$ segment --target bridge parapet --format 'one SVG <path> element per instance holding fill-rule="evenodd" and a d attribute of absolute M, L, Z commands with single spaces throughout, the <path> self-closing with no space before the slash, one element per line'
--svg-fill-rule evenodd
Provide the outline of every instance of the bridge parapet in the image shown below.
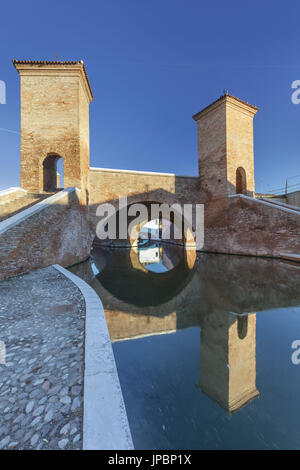
<path fill-rule="evenodd" d="M 80 203 L 80 192 L 74 188 L 68 188 L 5 220 L 0 223 L 0 280 L 31 270 L 57 263 L 67 266 L 89 257 L 90 241 L 88 228 L 86 207 Z"/>

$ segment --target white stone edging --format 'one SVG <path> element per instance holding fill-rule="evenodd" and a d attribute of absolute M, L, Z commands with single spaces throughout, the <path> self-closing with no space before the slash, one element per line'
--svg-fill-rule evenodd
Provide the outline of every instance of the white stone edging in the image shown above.
<path fill-rule="evenodd" d="M 174 178 L 175 174 L 173 173 L 151 172 L 149 171 L 129 170 L 119 169 L 99 168 L 93 167 L 88 168 L 93 171 L 110 172 L 122 173 L 141 174 L 147 175 L 166 176 L 173 176 Z"/>
<path fill-rule="evenodd" d="M 12 216 L 0 222 L 0 235 L 26 219 L 39 212 L 49 206 L 56 203 L 58 201 L 63 198 L 66 194 L 71 193 L 78 190 L 74 187 L 70 187 L 63 190 L 35 204 L 28 208 L 23 210 Z"/>
<path fill-rule="evenodd" d="M 148 171 L 133 170 L 115 169 L 104 168 L 90 167 L 89 170 L 94 171 L 114 173 L 122 173 L 143 175 L 147 175 L 152 176 L 152 175 L 159 176 L 164 176 L 180 178 L 191 178 L 198 179 L 198 176 L 181 175 L 177 175 L 173 173 L 156 172 Z"/>
<path fill-rule="evenodd" d="M 56 264 L 54 267 L 73 282 L 80 290 L 85 299 L 86 309 L 85 352 L 84 391 L 83 441 L 83 450 L 130 450 L 134 449 L 124 401 L 118 375 L 102 302 L 94 290 L 82 279 Z"/>
<path fill-rule="evenodd" d="M 234 194 L 232 195 L 228 195 L 229 198 L 240 198 L 252 201 L 253 202 L 258 204 L 262 204 L 269 207 L 276 208 L 279 210 L 293 214 L 295 214 L 299 216 L 299 211 L 284 207 L 281 206 L 281 205 L 268 202 L 267 202 L 263 200 L 254 198 L 241 194 Z"/>
<path fill-rule="evenodd" d="M 269 200 L 265 198 L 261 198 L 261 200 L 269 203 L 275 205 L 281 206 L 281 207 L 293 210 L 297 212 L 300 212 L 300 207 L 291 205 L 292 204 L 287 204 L 283 202 L 276 199 L 271 199 Z"/>
<path fill-rule="evenodd" d="M 0 191 L 0 197 L 16 192 L 20 191 L 23 192 L 27 193 L 27 190 L 24 189 L 19 187 L 10 187 L 10 188 L 3 190 Z"/>

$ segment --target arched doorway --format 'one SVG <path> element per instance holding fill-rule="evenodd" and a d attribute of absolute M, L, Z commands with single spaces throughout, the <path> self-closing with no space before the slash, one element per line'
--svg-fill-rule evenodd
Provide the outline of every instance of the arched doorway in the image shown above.
<path fill-rule="evenodd" d="M 242 194 L 246 195 L 247 193 L 247 188 L 246 173 L 244 169 L 245 168 L 239 167 L 236 171 L 236 194 Z"/>
<path fill-rule="evenodd" d="M 63 160 L 60 156 L 55 154 L 52 154 L 47 156 L 43 162 L 43 190 L 52 192 L 63 187 Z M 57 172 L 59 167 L 59 173 Z"/>

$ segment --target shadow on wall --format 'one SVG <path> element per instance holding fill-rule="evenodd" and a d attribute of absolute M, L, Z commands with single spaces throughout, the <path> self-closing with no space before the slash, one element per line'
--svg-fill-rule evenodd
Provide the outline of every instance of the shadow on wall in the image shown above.
<path fill-rule="evenodd" d="M 167 175 L 151 176 L 150 174 L 120 173 L 112 171 L 112 173 L 106 172 L 90 172 L 89 207 L 89 220 L 92 233 L 96 236 L 96 227 L 99 220 L 96 214 L 99 204 L 104 203 L 110 204 L 117 210 L 119 210 L 119 198 L 127 196 L 127 207 L 123 209 L 124 213 L 134 204 L 143 203 L 149 208 L 151 203 L 172 205 L 179 204 L 182 208 L 184 204 L 190 204 L 195 208 L 195 204 L 209 204 L 209 212 L 206 210 L 205 219 L 205 230 L 211 225 L 217 229 L 225 230 L 226 226 L 227 194 L 223 194 L 215 197 L 208 191 L 202 188 L 200 178 L 196 177 L 186 177 L 171 175 Z M 131 246 L 130 236 L 122 243 Z M 119 232 L 119 227 L 117 227 L 117 243 L 122 242 L 118 236 Z M 128 225 L 132 222 L 134 216 L 128 218 Z M 149 216 L 146 221 L 153 219 L 148 211 Z M 190 230 L 195 231 L 194 222 Z M 174 222 L 173 214 L 170 222 Z M 182 239 L 177 242 L 182 245 Z M 159 183 L 162 178 L 163 182 Z"/>
<path fill-rule="evenodd" d="M 127 208 L 134 203 L 142 202 L 149 206 L 151 202 L 174 204 L 204 204 L 204 242 L 203 251 L 210 252 L 259 256 L 281 257 L 282 253 L 300 253 L 300 214 L 241 195 L 232 197 L 222 194 L 215 198 L 210 192 L 201 189 L 201 182 L 199 178 L 177 177 L 170 175 L 170 190 L 166 190 L 161 187 L 150 189 L 147 183 L 144 187 L 144 192 L 131 192 L 136 183 L 131 183 L 128 174 L 122 174 L 122 181 L 116 181 L 115 185 L 120 188 L 118 195 L 112 198 L 106 197 L 111 188 L 104 186 L 105 180 L 99 179 L 97 188 L 79 196 L 75 189 L 71 192 L 66 190 L 62 194 L 62 199 L 47 206 L 48 198 L 42 211 L 35 212 L 40 203 L 29 208 L 10 219 L 11 224 L 7 226 L 7 219 L 0 223 L 0 253 L 1 257 L 0 272 L 1 278 L 7 277 L 55 263 L 67 266 L 85 259 L 89 255 L 92 242 L 96 234 L 96 226 L 99 219 L 95 213 L 100 202 L 106 202 L 119 209 L 119 196 L 127 196 Z M 84 201 L 86 195 L 90 202 L 88 212 Z M 128 236 L 124 244 L 132 244 Z M 148 174 L 145 181 L 152 182 Z M 196 230 L 194 224 L 190 230 Z M 149 213 L 148 221 L 152 218 Z"/>
<path fill-rule="evenodd" d="M 202 185 L 200 178 L 187 178 L 178 176 L 168 176 L 165 182 L 156 188 L 151 188 L 151 177 L 147 175 L 132 175 L 125 173 L 112 172 L 111 174 L 106 174 L 91 172 L 92 185 L 89 194 L 89 218 L 92 235 L 96 236 L 96 227 L 98 220 L 96 213 L 98 205 L 104 201 L 119 209 L 119 197 L 127 196 L 127 207 L 139 202 L 148 204 L 152 202 L 172 204 L 204 204 L 204 245 L 202 250 L 207 252 L 250 255 L 257 256 L 281 257 L 281 253 L 287 252 L 294 253 L 300 253 L 300 217 L 296 214 L 289 214 L 285 211 L 252 198 L 248 191 L 245 170 L 239 166 L 236 171 L 237 187 L 227 181 L 226 185 L 221 181 L 221 186 L 227 190 L 228 194 L 218 190 L 218 180 L 215 181 L 216 192 L 212 193 L 212 183 L 208 185 L 208 189 Z M 129 246 L 131 241 L 129 236 L 124 243 Z M 143 188 L 143 192 L 133 191 L 137 187 Z M 156 179 L 152 185 L 158 185 L 160 180 Z M 171 188 L 167 191 L 162 186 Z M 117 243 L 121 242 L 117 235 Z M 139 177 L 142 180 L 136 183 Z"/>
<path fill-rule="evenodd" d="M 31 270 L 57 263 L 63 266 L 68 266 L 88 257 L 90 252 L 91 243 L 87 217 L 87 208 L 80 200 L 80 192 L 74 188 L 69 188 L 31 207 L 0 223 L 0 279 L 2 279 Z"/>

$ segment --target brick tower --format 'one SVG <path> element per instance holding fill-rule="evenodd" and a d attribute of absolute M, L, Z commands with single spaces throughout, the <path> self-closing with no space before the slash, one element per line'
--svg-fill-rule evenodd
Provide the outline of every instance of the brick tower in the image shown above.
<path fill-rule="evenodd" d="M 253 129 L 253 120 L 258 108 L 226 93 L 213 103 L 192 117 L 198 124 L 198 138 L 199 172 L 201 188 L 207 200 L 225 198 L 230 195 L 238 193 L 253 196 L 255 191 L 254 172 Z"/>
<path fill-rule="evenodd" d="M 83 198 L 87 194 L 89 167 L 89 105 L 93 98 L 91 89 L 83 61 L 62 62 L 56 61 L 28 61 L 14 60 L 13 64 L 21 76 L 21 187 L 31 192 L 40 193 L 46 191 L 55 191 L 57 187 L 57 170 L 56 165 L 59 158 L 63 158 L 64 176 L 64 187 L 74 186 L 82 190 Z"/>

